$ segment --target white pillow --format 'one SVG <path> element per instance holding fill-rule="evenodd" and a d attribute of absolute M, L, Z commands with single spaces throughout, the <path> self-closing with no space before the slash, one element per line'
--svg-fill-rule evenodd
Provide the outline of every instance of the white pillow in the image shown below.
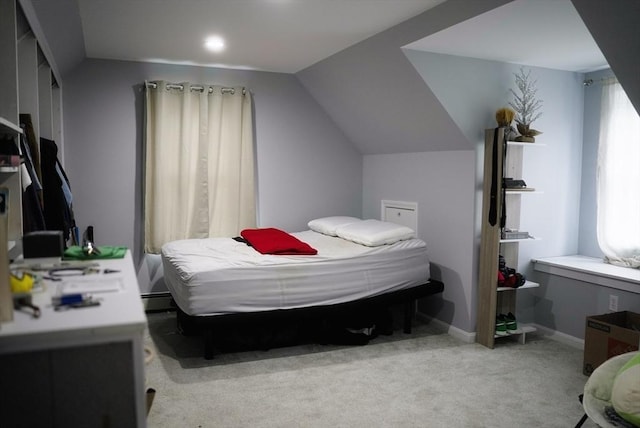
<path fill-rule="evenodd" d="M 399 241 L 410 239 L 415 237 L 415 232 L 409 227 L 398 225 L 393 223 L 370 219 L 354 223 L 344 225 L 337 228 L 336 233 L 338 237 L 367 246 L 378 246 L 388 244 L 392 244 Z"/>
<path fill-rule="evenodd" d="M 362 221 L 360 218 L 353 217 L 347 216 L 332 216 L 328 217 L 320 218 L 309 221 L 308 226 L 310 229 L 316 232 L 331 236 L 336 236 L 336 228 L 340 226 Z"/>

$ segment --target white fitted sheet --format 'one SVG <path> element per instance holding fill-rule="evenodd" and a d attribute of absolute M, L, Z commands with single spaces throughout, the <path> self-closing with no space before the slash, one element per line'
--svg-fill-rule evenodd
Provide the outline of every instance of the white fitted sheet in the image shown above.
<path fill-rule="evenodd" d="M 426 283 L 430 275 L 426 243 L 419 239 L 411 239 L 376 247 L 368 247 L 339 238 L 325 235 L 310 230 L 291 234 L 319 251 L 314 256 L 264 255 L 243 243 L 227 238 L 192 239 L 175 241 L 165 244 L 162 249 L 162 260 L 166 285 L 180 309 L 190 315 L 216 315 L 232 313 L 241 313 L 337 304 L 409 288 Z"/>

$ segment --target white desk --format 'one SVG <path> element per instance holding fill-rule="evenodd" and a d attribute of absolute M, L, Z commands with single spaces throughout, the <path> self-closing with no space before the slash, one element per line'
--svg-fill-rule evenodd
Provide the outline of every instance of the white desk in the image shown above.
<path fill-rule="evenodd" d="M 130 252 L 122 259 L 98 260 L 100 269 L 112 269 L 120 272 L 91 274 L 80 277 L 67 277 L 58 282 L 46 281 L 46 291 L 34 294 L 33 302 L 41 308 L 41 318 L 33 318 L 29 311 L 14 311 L 14 321 L 0 325 L 0 426 L 36 426 L 43 427 L 76 426 L 145 427 L 146 421 L 143 338 L 146 320 Z M 101 300 L 101 306 L 55 311 L 50 300 L 61 283 L 86 281 L 89 287 L 92 281 L 98 289 L 117 284 L 117 291 L 90 293 Z"/>

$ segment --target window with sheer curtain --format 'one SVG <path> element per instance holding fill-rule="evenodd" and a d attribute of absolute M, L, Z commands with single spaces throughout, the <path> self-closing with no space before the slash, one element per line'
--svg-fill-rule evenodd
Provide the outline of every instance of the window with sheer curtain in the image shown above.
<path fill-rule="evenodd" d="M 159 253 L 163 244 L 173 240 L 222 236 L 237 236 L 242 229 L 256 227 L 252 100 L 250 92 L 240 87 L 232 88 L 184 83 L 172 84 L 162 81 L 146 82 L 145 113 L 146 118 L 145 137 L 145 182 L 144 199 L 145 221 L 145 252 Z"/>
<path fill-rule="evenodd" d="M 636 268 L 640 268 L 640 118 L 620 84 L 614 79 L 604 81 L 602 95 L 601 123 L 598 153 L 597 178 L 597 233 L 598 243 L 605 256 L 607 262 L 618 265 Z"/>

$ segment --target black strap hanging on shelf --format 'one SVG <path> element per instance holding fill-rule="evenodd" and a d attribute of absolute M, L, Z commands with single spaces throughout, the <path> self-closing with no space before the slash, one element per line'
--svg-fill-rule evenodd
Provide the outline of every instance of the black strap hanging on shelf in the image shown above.
<path fill-rule="evenodd" d="M 502 209 L 500 223 L 500 227 L 503 228 L 506 226 L 506 219 L 507 215 L 506 210 L 506 187 L 504 184 L 504 166 L 506 162 L 508 144 L 507 143 L 506 132 L 505 137 L 503 143 L 503 151 L 502 170 L 503 174 L 502 175 L 502 203 L 501 205 Z"/>
<path fill-rule="evenodd" d="M 492 164 L 491 181 L 490 204 L 488 218 L 489 223 L 491 226 L 495 226 L 497 221 L 497 200 L 498 172 L 498 127 L 494 131 L 492 153 Z"/>

